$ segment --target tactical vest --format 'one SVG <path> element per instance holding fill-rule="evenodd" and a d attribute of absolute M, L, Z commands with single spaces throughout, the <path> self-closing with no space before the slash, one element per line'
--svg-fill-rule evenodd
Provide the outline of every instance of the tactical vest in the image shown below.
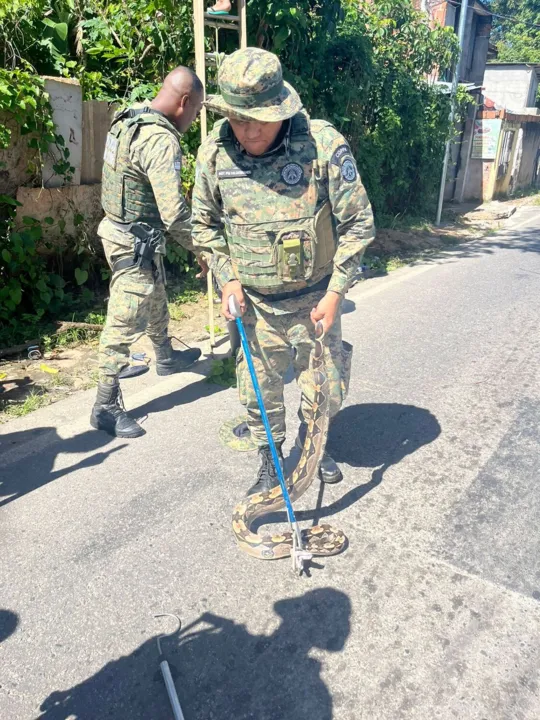
<path fill-rule="evenodd" d="M 283 142 L 277 150 L 258 157 L 248 155 L 239 149 L 227 120 L 217 123 L 216 180 L 222 200 L 225 227 L 230 255 L 235 275 L 242 284 L 264 294 L 300 289 L 314 284 L 331 273 L 337 242 L 337 234 L 328 194 L 328 162 L 320 160 L 316 141 L 317 131 L 327 124 L 322 121 L 312 121 L 302 112 L 291 119 L 291 126 Z"/>
<path fill-rule="evenodd" d="M 130 160 L 130 145 L 137 130 L 144 125 L 156 125 L 168 129 L 180 142 L 180 135 L 176 128 L 161 113 L 144 107 L 142 110 L 129 110 L 120 112 L 113 120 L 107 137 L 104 158 L 102 181 L 102 203 L 104 211 L 109 218 L 119 223 L 145 222 L 157 229 L 164 229 L 151 185 L 146 176 L 135 169 Z"/>

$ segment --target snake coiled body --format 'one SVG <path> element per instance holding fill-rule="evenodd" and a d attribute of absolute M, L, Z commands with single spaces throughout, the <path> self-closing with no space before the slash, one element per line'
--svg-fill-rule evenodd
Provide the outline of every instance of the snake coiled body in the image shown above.
<path fill-rule="evenodd" d="M 329 399 L 327 374 L 325 368 L 325 349 L 322 324 L 318 323 L 316 329 L 315 347 L 311 357 L 312 368 L 315 385 L 315 396 L 306 437 L 299 462 L 291 475 L 286 481 L 291 500 L 294 501 L 303 495 L 318 475 L 318 470 L 326 445 L 329 422 Z M 252 524 L 261 517 L 275 512 L 285 507 L 282 489 L 279 485 L 269 491 L 252 495 L 245 498 L 234 508 L 232 524 L 237 543 L 242 550 L 256 558 L 264 560 L 277 559 L 290 556 L 293 545 L 292 533 L 289 531 L 278 534 L 258 533 L 251 531 Z M 347 540 L 342 531 L 337 530 L 326 524 L 321 524 L 302 531 L 303 548 L 316 557 L 336 554 L 344 550 Z"/>

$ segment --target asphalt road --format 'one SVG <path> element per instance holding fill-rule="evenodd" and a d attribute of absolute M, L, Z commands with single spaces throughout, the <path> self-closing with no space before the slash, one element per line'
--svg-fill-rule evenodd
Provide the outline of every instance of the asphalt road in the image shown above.
<path fill-rule="evenodd" d="M 237 550 L 230 529 L 231 509 L 253 478 L 256 456 L 236 453 L 218 444 L 220 424 L 239 411 L 235 392 L 206 384 L 199 372 L 159 380 L 152 372 L 126 386 L 127 405 L 147 417 L 145 438 L 121 442 L 88 428 L 93 393 L 83 393 L 0 428 L 0 538 L 2 546 L 0 581 L 0 715 L 1 719 L 167 720 L 172 716 L 157 670 L 156 635 L 173 630 L 173 623 L 153 616 L 168 611 L 181 615 L 186 631 L 163 644 L 177 670 L 176 685 L 187 720 L 450 720 L 538 720 L 540 716 L 540 445 L 539 440 L 540 208 L 522 208 L 502 233 L 444 254 L 440 259 L 360 284 L 350 292 L 343 335 L 356 346 L 350 395 L 333 428 L 330 445 L 345 474 L 344 483 L 323 490 L 314 485 L 299 503 L 303 524 L 324 518 L 345 531 L 351 544 L 343 555 L 323 560 L 308 579 L 293 576 L 288 561 L 262 563 Z M 287 389 L 292 445 L 298 396 L 292 383 Z"/>

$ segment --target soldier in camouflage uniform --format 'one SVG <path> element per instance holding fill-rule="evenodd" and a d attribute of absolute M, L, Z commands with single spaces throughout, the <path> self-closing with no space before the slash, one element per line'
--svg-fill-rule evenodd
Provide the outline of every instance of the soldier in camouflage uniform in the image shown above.
<path fill-rule="evenodd" d="M 340 305 L 374 233 L 371 208 L 348 143 L 329 122 L 309 119 L 295 90 L 282 79 L 282 68 L 276 56 L 260 49 L 250 48 L 236 52 L 223 61 L 218 78 L 220 94 L 207 99 L 208 108 L 225 116 L 199 149 L 192 207 L 193 237 L 196 245 L 211 255 L 210 264 L 222 290 L 222 311 L 229 320 L 228 297 L 235 295 L 243 311 L 245 328 L 276 444 L 280 449 L 285 437 L 284 376 L 292 360 L 302 395 L 299 443 L 303 443 L 307 430 L 305 420 L 314 397 L 314 382 L 309 369 L 309 357 L 314 344 L 314 323 L 321 320 L 325 328 L 330 358 L 326 361 L 330 381 L 331 415 L 335 415 L 341 406 L 348 382 L 340 320 Z M 278 484 L 254 391 L 247 380 L 244 365 L 241 360 L 237 370 L 241 400 L 247 407 L 249 432 L 259 449 L 260 465 L 255 485 L 248 492 L 264 491 Z M 336 483 L 343 475 L 331 457 L 325 453 L 320 470 L 321 480 Z"/>
<path fill-rule="evenodd" d="M 180 133 L 185 132 L 199 113 L 204 96 L 202 84 L 190 69 L 179 67 L 169 74 L 156 98 L 146 106 L 134 107 L 120 112 L 114 118 L 107 138 L 103 164 L 102 200 L 105 216 L 98 229 L 112 274 L 107 318 L 100 342 L 99 359 L 99 382 L 96 402 L 91 415 L 92 426 L 119 437 L 137 437 L 145 433 L 139 424 L 126 413 L 121 400 L 119 378 L 129 376 L 129 347 L 145 330 L 155 347 L 157 375 L 166 375 L 181 371 L 193 364 L 200 355 L 200 349 L 173 350 L 168 333 L 168 313 L 163 260 L 165 252 L 165 232 L 186 249 L 192 250 L 190 212 L 182 193 Z"/>

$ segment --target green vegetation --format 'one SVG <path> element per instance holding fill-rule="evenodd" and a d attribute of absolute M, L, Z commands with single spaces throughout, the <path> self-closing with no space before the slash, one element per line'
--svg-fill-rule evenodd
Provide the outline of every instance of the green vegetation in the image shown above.
<path fill-rule="evenodd" d="M 492 11 L 497 14 L 507 16 L 506 18 L 500 17 L 493 17 L 493 38 L 496 44 L 498 55 L 497 60 L 503 62 L 517 62 L 540 63 L 540 5 L 538 0 L 492 0 L 489 4 Z"/>
<path fill-rule="evenodd" d="M 20 402 L 0 401 L 0 420 L 2 415 L 8 418 L 22 417 L 42 407 L 44 407 L 50 403 L 50 399 L 45 391 L 33 390 L 25 397 L 24 401 Z"/>
<path fill-rule="evenodd" d="M 223 328 L 221 328 L 218 324 L 214 325 L 214 333 L 216 336 L 221 335 L 223 335 L 225 332 Z M 210 334 L 210 325 L 205 325 L 205 331 Z"/>
<path fill-rule="evenodd" d="M 213 360 L 210 372 L 206 379 L 206 382 L 227 387 L 236 387 L 236 359 L 235 357 Z"/>
<path fill-rule="evenodd" d="M 425 79 L 435 69 L 442 75 L 455 62 L 457 41 L 451 28 L 430 28 L 422 14 L 414 10 L 410 0 L 324 0 L 248 0 L 248 43 L 279 53 L 288 79 L 297 87 L 311 116 L 328 119 L 347 137 L 356 156 L 363 179 L 378 219 L 425 215 L 433 211 L 445 142 L 449 134 L 449 99 Z M 4 0 L 0 8 L 0 148 L 8 146 L 15 128 L 25 135 L 34 153 L 28 171 L 28 184 L 37 183 L 45 154 L 53 154 L 55 171 L 69 183 L 73 169 L 63 140 L 55 131 L 48 99 L 38 75 L 79 78 L 85 99 L 101 99 L 126 104 L 152 97 L 166 73 L 179 63 L 193 66 L 192 0 L 127 0 L 121 3 L 104 0 Z M 50 217 L 42 224 L 28 217 L 20 230 L 13 223 L 16 200 L 0 195 L 0 323 L 15 337 L 22 326 L 27 339 L 31 329 L 71 315 L 74 304 L 82 303 L 89 310 L 103 292 L 109 272 L 85 231 L 85 219 L 74 211 L 75 238 L 67 238 L 61 254 L 48 247 L 47 261 L 39 251 Z M 186 250 L 171 244 L 166 254 L 171 281 L 187 281 L 185 290 L 170 297 L 172 316 L 182 317 L 181 303 L 199 298 L 203 286 L 194 279 L 195 270 Z M 194 179 L 194 158 L 199 138 L 196 125 L 184 138 L 184 188 L 189 199 Z M 232 50 L 235 34 L 224 32 L 222 50 Z M 64 234 L 66 222 L 61 220 L 59 230 Z M 210 48 L 214 34 L 207 35 Z"/>

